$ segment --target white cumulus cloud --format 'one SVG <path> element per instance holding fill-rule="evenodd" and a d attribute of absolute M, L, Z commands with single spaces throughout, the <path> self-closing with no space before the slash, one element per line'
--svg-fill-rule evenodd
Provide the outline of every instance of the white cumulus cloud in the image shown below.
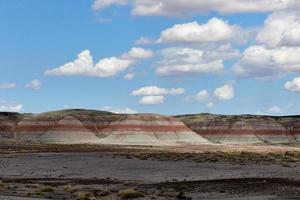
<path fill-rule="evenodd" d="M 300 46 L 300 18 L 299 14 L 295 13 L 289 13 L 283 12 L 285 13 L 275 13 L 269 16 L 265 22 L 265 23 L 264 27 L 260 30 L 256 38 L 257 42 L 263 44 L 267 45 L 268 47 L 273 48 L 283 46 Z"/>
<path fill-rule="evenodd" d="M 292 80 L 285 83 L 285 89 L 292 92 L 300 92 L 300 77 L 297 77 Z"/>
<path fill-rule="evenodd" d="M 149 105 L 162 104 L 164 103 L 164 96 L 145 96 L 141 98 L 139 102 L 139 104 L 145 105 Z"/>
<path fill-rule="evenodd" d="M 200 91 L 196 94 L 195 99 L 196 101 L 201 102 L 205 102 L 209 100 L 210 96 L 207 90 L 204 90 Z"/>
<path fill-rule="evenodd" d="M 131 93 L 132 96 L 141 96 L 143 97 L 139 100 L 139 104 L 148 105 L 160 104 L 164 103 L 165 96 L 169 95 L 174 96 L 181 95 L 185 93 L 185 89 L 181 88 L 172 88 L 168 89 L 155 86 L 146 86 L 148 87 L 143 87 L 133 91 Z"/>
<path fill-rule="evenodd" d="M 217 73 L 223 70 L 224 66 L 223 65 L 223 60 L 219 58 L 211 60 L 205 57 L 205 52 L 201 50 L 189 48 L 182 48 L 168 48 L 161 51 L 163 59 L 157 63 L 156 73 L 161 76 L 182 76 L 186 75 L 205 74 L 210 74 Z"/>
<path fill-rule="evenodd" d="M 241 28 L 237 26 L 229 24 L 221 19 L 217 18 L 212 18 L 205 24 L 199 24 L 198 22 L 194 22 L 183 24 L 177 24 L 172 27 L 167 29 L 162 32 L 160 37 L 157 42 L 160 43 L 214 43 L 218 42 L 219 43 L 223 43 L 231 41 L 243 41 L 243 32 Z"/>
<path fill-rule="evenodd" d="M 276 76 L 280 73 L 285 74 L 289 72 L 300 72 L 300 47 L 279 47 L 275 49 L 269 49 L 264 46 L 254 45 L 256 46 L 251 46 L 245 50 L 242 57 L 235 65 L 233 69 L 236 75 L 244 77 L 256 77 L 260 78 Z"/>
<path fill-rule="evenodd" d="M 222 86 L 215 89 L 214 94 L 216 98 L 217 96 L 217 99 L 225 101 L 227 100 L 231 100 L 235 96 L 234 89 L 232 84 L 226 84 Z"/>
<path fill-rule="evenodd" d="M 283 12 L 272 14 L 266 19 L 263 27 L 258 32 L 256 39 L 256 44 L 254 44 L 245 49 L 241 58 L 233 67 L 235 74 L 242 77 L 267 78 L 271 78 L 280 76 L 293 72 L 300 72 L 300 17 L 299 13 L 291 12 L 292 13 Z"/>
<path fill-rule="evenodd" d="M 99 61 L 94 65 L 92 57 L 89 50 L 85 50 L 78 55 L 78 58 L 71 62 L 65 64 L 57 68 L 45 70 L 45 74 L 48 75 L 65 76 L 82 75 L 100 77 L 111 77 L 116 75 L 122 72 L 135 64 L 139 60 L 149 58 L 153 55 L 152 51 L 139 48 L 132 48 L 129 52 L 125 53 L 120 57 L 114 57 L 104 58 Z"/>
<path fill-rule="evenodd" d="M 130 51 L 126 53 L 125 52 L 122 56 L 122 58 L 127 59 L 131 59 L 135 60 L 146 59 L 150 58 L 154 56 L 154 54 L 152 50 L 147 50 L 142 48 L 134 47 L 135 48 L 130 49 Z"/>
<path fill-rule="evenodd" d="M 206 14 L 209 12 L 217 12 L 225 14 L 240 13 L 263 12 L 270 12 L 286 10 L 287 11 L 300 9 L 300 2 L 297 0 L 226 0 L 209 0 L 211 1 L 203 0 L 138 0 L 95 0 L 93 6 L 93 10 L 103 10 L 103 9 L 113 5 L 125 5 L 130 4 L 133 8 L 131 12 L 133 16 L 134 15 L 142 16 L 151 15 L 169 16 L 199 14 Z"/>
<path fill-rule="evenodd" d="M 168 90 L 164 88 L 162 88 L 155 86 L 150 86 L 146 87 L 143 87 L 139 89 L 135 90 L 131 93 L 134 96 L 139 96 L 156 95 L 164 95 L 168 94 Z"/>
<path fill-rule="evenodd" d="M 131 94 L 131 95 L 136 96 L 154 96 L 171 95 L 180 95 L 184 93 L 186 91 L 182 88 L 172 88 L 170 89 L 162 88 L 155 86 L 146 86 L 148 87 L 143 87 L 133 91 Z"/>
<path fill-rule="evenodd" d="M 21 104 L 17 104 L 2 102 L 0 102 L 0 111 L 3 112 L 18 112 L 22 111 L 23 105 Z"/>

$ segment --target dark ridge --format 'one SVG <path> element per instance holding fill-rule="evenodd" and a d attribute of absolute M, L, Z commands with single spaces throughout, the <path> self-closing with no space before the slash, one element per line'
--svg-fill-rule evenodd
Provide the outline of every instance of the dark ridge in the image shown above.
<path fill-rule="evenodd" d="M 219 117 L 226 118 L 271 118 L 300 118 L 300 115 L 286 115 L 281 116 L 263 115 L 246 114 L 234 115 L 217 114 L 209 113 L 201 113 L 197 114 L 189 114 L 175 115 L 173 116 L 177 118 L 184 117 L 195 117 L 200 116 L 198 117 L 205 116 Z"/>
<path fill-rule="evenodd" d="M 19 113 L 15 112 L 0 112 L 0 116 L 14 116 L 21 115 Z"/>
<path fill-rule="evenodd" d="M 3 119 L 8 120 L 18 120 L 22 115 L 18 113 L 14 112 L 0 112 L 0 120 L 5 120 Z"/>

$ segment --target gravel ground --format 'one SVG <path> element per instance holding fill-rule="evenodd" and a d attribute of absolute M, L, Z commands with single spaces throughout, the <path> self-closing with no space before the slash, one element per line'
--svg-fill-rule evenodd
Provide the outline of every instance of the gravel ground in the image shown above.
<path fill-rule="evenodd" d="M 209 163 L 211 162 L 196 163 L 191 160 L 167 161 L 159 161 L 150 159 L 146 160 L 142 160 L 135 158 L 128 158 L 120 156 L 97 153 L 41 153 L 39 154 L 20 154 L 0 155 L 0 177 L 5 178 L 55 178 L 59 177 L 78 178 L 104 178 L 109 177 L 113 179 L 124 180 L 134 180 L 152 183 L 175 179 L 178 180 L 205 180 L 218 179 L 264 177 L 265 178 L 284 178 L 300 180 L 300 163 L 295 163 L 292 167 L 273 164 L 254 163 L 245 165 L 240 165 L 236 163 L 229 163 L 219 162 Z"/>
<path fill-rule="evenodd" d="M 300 199 L 300 168 L 299 153 L 292 152 L 284 153 L 280 156 L 275 153 L 270 161 L 268 157 L 261 157 L 257 154 L 239 153 L 235 154 L 230 152 L 225 153 L 219 152 L 204 154 L 188 154 L 178 153 L 181 149 L 176 149 L 175 153 L 165 152 L 151 152 L 147 154 L 145 149 L 140 152 L 137 148 L 132 153 L 119 151 L 115 152 L 103 151 L 95 152 L 51 153 L 20 153 L 0 154 L 0 199 L 6 200 L 73 199 L 79 199 L 116 200 L 122 199 L 120 192 L 127 189 L 142 193 L 145 197 L 139 199 L 176 200 L 204 199 L 213 200 L 221 199 L 232 200 L 263 200 Z M 50 192 L 41 192 L 46 187 L 52 187 Z"/>

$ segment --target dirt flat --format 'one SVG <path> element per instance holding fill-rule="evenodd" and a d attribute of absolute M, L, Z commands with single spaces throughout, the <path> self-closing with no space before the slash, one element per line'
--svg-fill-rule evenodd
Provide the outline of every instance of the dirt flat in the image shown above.
<path fill-rule="evenodd" d="M 287 199 L 300 199 L 300 162 L 294 161 L 289 164 L 245 161 L 246 163 L 237 162 L 230 160 L 198 160 L 193 157 L 188 157 L 181 159 L 175 156 L 170 159 L 166 154 L 166 158 L 152 154 L 140 156 L 140 154 L 126 154 L 102 152 L 78 153 L 26 153 L 4 154 L 0 155 L 0 178 L 6 189 L 1 189 L 0 183 L 0 195 L 6 196 L 17 195 L 24 197 L 36 197 L 48 199 L 79 199 L 78 195 L 92 196 L 98 199 L 123 199 L 120 195 L 124 189 L 142 193 L 145 199 L 229 199 Z M 71 192 L 65 190 L 70 184 L 73 188 Z M 50 192 L 43 188 L 51 187 Z"/>
<path fill-rule="evenodd" d="M 165 161 L 152 160 L 150 157 L 147 161 L 136 158 L 128 158 L 121 156 L 107 154 L 95 153 L 40 153 L 38 154 L 24 154 L 0 155 L 0 177 L 5 178 L 53 178 L 62 177 L 90 179 L 94 177 L 104 179 L 107 177 L 120 180 L 132 180 L 150 183 L 156 183 L 168 180 L 204 180 L 221 179 L 240 178 L 265 177 L 270 178 L 270 177 L 294 179 L 300 179 L 300 167 L 299 163 L 294 163 L 290 167 L 285 167 L 281 165 L 271 164 L 249 163 L 246 165 L 239 165 L 238 163 L 210 162 L 195 163 L 193 160 Z"/>
<path fill-rule="evenodd" d="M 139 199 L 177 200 L 204 199 L 220 199 L 241 200 L 252 199 L 257 200 L 278 199 L 300 199 L 300 153 L 298 143 L 293 146 L 277 145 L 264 146 L 254 145 L 247 146 L 215 145 L 191 146 L 157 147 L 77 145 L 41 145 L 6 143 L 0 146 L 0 199 L 24 200 L 43 199 L 61 199 L 116 200 L 131 199 L 127 195 L 132 195 Z"/>

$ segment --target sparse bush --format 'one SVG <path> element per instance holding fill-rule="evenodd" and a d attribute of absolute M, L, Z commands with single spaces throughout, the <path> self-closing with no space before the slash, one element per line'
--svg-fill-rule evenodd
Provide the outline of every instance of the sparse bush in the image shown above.
<path fill-rule="evenodd" d="M 36 191 L 35 194 L 35 195 L 40 196 L 44 195 L 44 193 L 40 191 Z"/>
<path fill-rule="evenodd" d="M 0 188 L 6 187 L 6 184 L 1 181 L 0 182 Z"/>
<path fill-rule="evenodd" d="M 53 187 L 49 186 L 45 186 L 41 188 L 40 189 L 39 191 L 43 193 L 45 193 L 54 192 L 54 191 Z"/>
<path fill-rule="evenodd" d="M 64 188 L 63 188 L 65 192 L 74 193 L 76 191 L 76 187 L 75 189 L 72 185 L 68 184 L 69 185 L 64 186 Z"/>
<path fill-rule="evenodd" d="M 84 200 L 85 196 L 85 193 L 84 193 L 80 191 L 78 192 L 76 192 L 75 195 L 75 199 L 78 200 Z"/>
<path fill-rule="evenodd" d="M 145 196 L 144 195 L 142 192 L 137 191 L 133 189 L 127 189 L 119 191 L 118 195 L 120 196 L 122 200 L 133 199 L 137 198 L 141 198 Z"/>
<path fill-rule="evenodd" d="M 189 186 L 187 184 L 183 183 L 180 184 L 175 188 L 179 191 L 185 191 L 189 190 Z"/>
<path fill-rule="evenodd" d="M 95 196 L 91 193 L 86 193 L 79 191 L 80 192 L 76 192 L 75 195 L 75 199 L 78 200 L 96 200 Z"/>

